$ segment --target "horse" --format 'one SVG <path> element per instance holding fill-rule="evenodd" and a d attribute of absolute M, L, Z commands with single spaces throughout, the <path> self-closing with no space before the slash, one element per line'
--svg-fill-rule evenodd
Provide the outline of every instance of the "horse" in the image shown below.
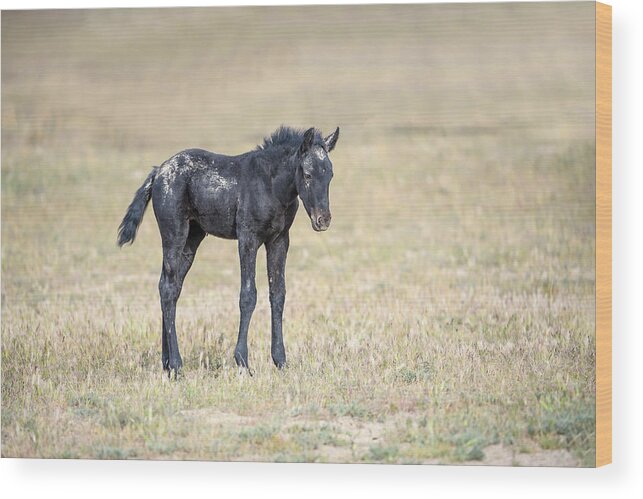
<path fill-rule="evenodd" d="M 240 318 L 234 358 L 238 368 L 249 371 L 247 339 L 249 325 L 256 303 L 255 273 L 257 252 L 262 245 L 266 248 L 271 312 L 271 356 L 276 367 L 281 370 L 287 364 L 283 339 L 282 320 L 286 294 L 285 275 L 286 259 L 290 241 L 289 234 L 301 199 L 314 231 L 326 231 L 330 227 L 329 185 L 333 176 L 333 166 L 328 154 L 334 149 L 339 137 L 339 127 L 326 138 L 315 127 L 304 131 L 282 125 L 253 150 L 236 156 L 229 156 L 198 149 L 183 150 L 153 169 L 135 195 L 118 229 L 118 245 L 132 244 L 148 204 L 151 199 L 162 242 L 163 259 L 159 287 L 162 316 L 162 366 L 170 375 L 177 374 L 183 365 L 179 349 L 175 324 L 176 306 L 184 280 L 194 260 L 198 247 L 207 234 L 226 239 L 237 240 L 241 280 L 239 304 Z"/>

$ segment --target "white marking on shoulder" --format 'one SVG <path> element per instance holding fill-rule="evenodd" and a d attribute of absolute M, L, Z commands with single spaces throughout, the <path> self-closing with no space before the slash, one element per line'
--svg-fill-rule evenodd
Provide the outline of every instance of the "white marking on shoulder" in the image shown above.
<path fill-rule="evenodd" d="M 217 171 L 212 170 L 208 172 L 208 182 L 209 180 L 208 188 L 216 193 L 220 190 L 228 190 L 238 183 L 235 178 L 226 178 L 220 175 Z"/>

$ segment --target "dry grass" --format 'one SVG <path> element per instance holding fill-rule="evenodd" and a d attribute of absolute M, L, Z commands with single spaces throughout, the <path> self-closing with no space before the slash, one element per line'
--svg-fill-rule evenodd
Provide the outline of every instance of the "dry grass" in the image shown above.
<path fill-rule="evenodd" d="M 2 456 L 370 462 L 473 462 L 513 464 L 594 464 L 594 210 L 593 3 L 553 4 L 252 9 L 4 12 L 2 22 Z M 255 377 L 239 376 L 232 360 L 238 317 L 238 263 L 235 244 L 209 237 L 202 245 L 178 306 L 178 332 L 186 368 L 179 382 L 169 382 L 160 372 L 160 319 L 157 290 L 161 253 L 154 217 L 148 212 L 135 245 L 120 252 L 115 245 L 116 229 L 126 207 L 148 170 L 181 148 L 196 146 L 232 153 L 247 150 L 281 122 L 303 126 L 342 127 L 332 187 L 333 228 L 325 234 L 313 233 L 303 216 L 295 222 L 289 258 L 285 334 L 289 368 L 276 372 L 269 357 L 269 314 L 263 257 L 259 261 L 259 299 L 248 340 Z"/>

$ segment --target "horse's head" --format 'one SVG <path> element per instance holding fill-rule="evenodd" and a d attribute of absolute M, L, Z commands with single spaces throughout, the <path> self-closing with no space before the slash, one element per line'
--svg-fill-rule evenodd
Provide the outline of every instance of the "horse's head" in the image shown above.
<path fill-rule="evenodd" d="M 298 194 L 304 205 L 305 209 L 311 220 L 312 227 L 316 231 L 324 231 L 329 228 L 331 220 L 331 214 L 329 206 L 329 185 L 333 176 L 332 165 L 328 154 L 335 146 L 339 136 L 339 127 L 334 133 L 323 139 L 318 136 L 314 128 L 310 128 L 305 132 L 303 140 L 297 154 L 297 167 L 295 175 L 295 182 Z"/>

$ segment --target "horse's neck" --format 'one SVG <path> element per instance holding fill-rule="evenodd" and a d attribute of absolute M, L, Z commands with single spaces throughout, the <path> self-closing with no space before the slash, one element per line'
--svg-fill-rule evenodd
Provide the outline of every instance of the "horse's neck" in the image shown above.
<path fill-rule="evenodd" d="M 295 176 L 296 166 L 293 162 L 292 158 L 285 154 L 283 157 L 278 159 L 271 170 L 273 195 L 285 206 L 293 202 L 297 195 L 295 184 Z"/>

